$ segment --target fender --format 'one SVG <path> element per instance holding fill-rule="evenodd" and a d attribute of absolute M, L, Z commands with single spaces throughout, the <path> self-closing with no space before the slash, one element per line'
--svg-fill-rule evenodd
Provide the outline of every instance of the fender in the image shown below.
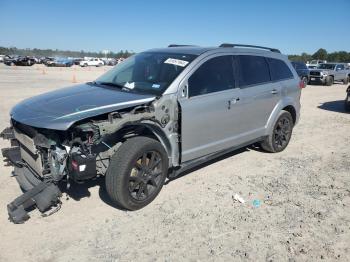
<path fill-rule="evenodd" d="M 300 101 L 296 101 L 291 97 L 283 97 L 276 105 L 271 114 L 270 115 L 270 116 L 265 127 L 265 134 L 266 136 L 269 135 L 272 131 L 275 121 L 276 122 L 279 112 L 285 108 L 289 106 L 292 106 L 294 109 L 296 113 L 295 121 L 294 125 L 296 125 L 298 123 L 300 115 Z"/>
<path fill-rule="evenodd" d="M 125 125 L 121 128 L 117 130 L 116 129 L 116 133 L 120 131 L 122 129 L 130 127 L 135 127 L 133 128 L 141 127 L 145 128 L 157 138 L 162 145 L 166 151 L 169 159 L 169 166 L 178 166 L 179 164 L 179 152 L 178 139 L 176 135 L 176 137 L 172 134 L 168 137 L 161 127 L 150 121 L 144 120 L 144 121 L 137 123 L 131 123 L 131 122 Z"/>

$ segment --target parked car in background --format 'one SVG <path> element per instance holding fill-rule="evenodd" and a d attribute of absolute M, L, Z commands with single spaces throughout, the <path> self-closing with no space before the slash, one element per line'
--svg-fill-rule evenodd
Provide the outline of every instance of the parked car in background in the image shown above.
<path fill-rule="evenodd" d="M 306 63 L 306 66 L 311 69 L 314 69 L 318 67 L 319 65 L 319 64 L 323 63 L 327 63 L 327 61 L 325 60 L 311 60 L 311 61 Z"/>
<path fill-rule="evenodd" d="M 55 59 L 54 57 L 46 57 L 42 59 L 42 63 L 45 65 L 48 65 L 52 63 Z"/>
<path fill-rule="evenodd" d="M 103 66 L 104 64 L 103 60 L 102 60 L 98 58 L 90 58 L 92 59 L 88 59 L 86 60 L 80 61 L 80 66 L 84 67 L 89 66 L 97 66 L 95 67 Z"/>
<path fill-rule="evenodd" d="M 84 60 L 83 58 L 73 58 L 74 65 L 80 65 L 80 62 Z"/>
<path fill-rule="evenodd" d="M 115 66 L 117 64 L 117 60 L 112 58 L 113 59 L 109 59 L 106 61 L 106 65 L 111 66 Z"/>
<path fill-rule="evenodd" d="M 10 221 L 21 223 L 29 218 L 26 210 L 35 204 L 42 213 L 58 203 L 61 195 L 59 184 L 64 188 L 66 183 L 75 182 L 80 183 L 93 179 L 98 175 L 105 176 L 106 190 L 113 204 L 129 210 L 137 210 L 149 204 L 159 193 L 167 177 L 174 178 L 182 173 L 234 150 L 259 142 L 263 150 L 273 153 L 281 152 L 287 147 L 292 136 L 293 127 L 297 124 L 300 112 L 300 97 L 303 84 L 287 57 L 274 48 L 244 45 L 223 44 L 219 47 L 172 46 L 165 48 L 148 50 L 133 56 L 92 82 L 54 91 L 20 102 L 11 111 L 11 126 L 0 133 L 3 138 L 11 140 L 11 147 L 2 150 L 5 161 L 14 166 L 13 175 L 26 192 L 8 205 Z"/>
<path fill-rule="evenodd" d="M 5 58 L 4 62 L 6 65 L 13 66 L 31 66 L 35 64 L 36 63 L 35 59 L 30 57 L 15 56 L 11 57 L 9 56 Z"/>
<path fill-rule="evenodd" d="M 310 69 L 310 78 L 309 83 L 321 84 L 325 85 L 330 86 L 335 82 L 333 81 L 340 81 L 344 83 L 342 84 L 347 84 L 349 81 L 350 74 L 350 70 L 348 68 L 345 63 L 324 63 L 319 65 L 316 69 Z"/>
<path fill-rule="evenodd" d="M 300 78 L 304 83 L 305 87 L 308 84 L 310 76 L 310 72 L 309 70 L 304 62 L 296 61 L 292 61 L 291 63 L 298 74 Z"/>
<path fill-rule="evenodd" d="M 350 112 L 350 85 L 349 85 L 346 91 L 346 97 L 344 102 L 344 106 L 345 110 Z"/>
<path fill-rule="evenodd" d="M 3 63 L 5 58 L 5 55 L 0 55 L 0 63 Z"/>
<path fill-rule="evenodd" d="M 51 62 L 52 63 L 47 64 L 47 66 L 54 67 L 71 67 L 74 63 L 75 62 L 71 59 L 65 58 L 56 58 L 56 59 Z"/>

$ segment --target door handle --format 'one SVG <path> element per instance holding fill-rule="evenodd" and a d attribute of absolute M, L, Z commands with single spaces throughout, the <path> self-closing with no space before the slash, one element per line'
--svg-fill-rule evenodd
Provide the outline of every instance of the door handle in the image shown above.
<path fill-rule="evenodd" d="M 272 91 L 271 89 L 271 94 L 277 94 L 278 92 L 278 90 L 274 89 Z"/>
<path fill-rule="evenodd" d="M 236 102 L 240 101 L 240 98 L 238 97 L 236 98 L 234 98 L 228 101 L 228 109 L 232 109 L 231 108 L 232 105 L 238 103 Z"/>

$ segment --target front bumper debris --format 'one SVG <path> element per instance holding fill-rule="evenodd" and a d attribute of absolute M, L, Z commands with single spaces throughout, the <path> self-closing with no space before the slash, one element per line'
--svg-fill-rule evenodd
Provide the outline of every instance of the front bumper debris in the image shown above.
<path fill-rule="evenodd" d="M 51 206 L 56 205 L 60 203 L 59 198 L 61 195 L 61 193 L 57 186 L 52 183 L 43 181 L 39 184 L 23 194 L 7 205 L 8 212 L 10 221 L 16 224 L 24 223 L 29 217 L 27 210 L 36 205 L 38 209 L 42 212 L 47 211 Z"/>
<path fill-rule="evenodd" d="M 8 212 L 10 221 L 17 224 L 22 223 L 29 219 L 28 211 L 33 209 L 33 207 L 37 207 L 39 211 L 43 213 L 51 209 L 52 207 L 60 205 L 60 197 L 63 195 L 57 185 L 52 181 L 38 178 L 33 172 L 26 162 L 22 161 L 21 157 L 20 148 L 14 136 L 13 129 L 11 128 L 7 128 L 0 133 L 0 137 L 10 140 L 12 147 L 8 148 L 3 148 L 1 151 L 4 158 L 5 165 L 10 166 L 14 166 L 13 176 L 15 177 L 21 188 L 24 193 L 7 205 Z"/>

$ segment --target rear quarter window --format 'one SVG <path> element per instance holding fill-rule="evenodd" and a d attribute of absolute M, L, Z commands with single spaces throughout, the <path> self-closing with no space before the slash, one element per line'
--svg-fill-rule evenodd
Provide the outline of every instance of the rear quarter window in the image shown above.
<path fill-rule="evenodd" d="M 270 69 L 271 77 L 272 81 L 282 80 L 289 79 L 293 78 L 293 75 L 291 71 L 285 62 L 279 59 L 269 58 L 268 59 Z"/>

